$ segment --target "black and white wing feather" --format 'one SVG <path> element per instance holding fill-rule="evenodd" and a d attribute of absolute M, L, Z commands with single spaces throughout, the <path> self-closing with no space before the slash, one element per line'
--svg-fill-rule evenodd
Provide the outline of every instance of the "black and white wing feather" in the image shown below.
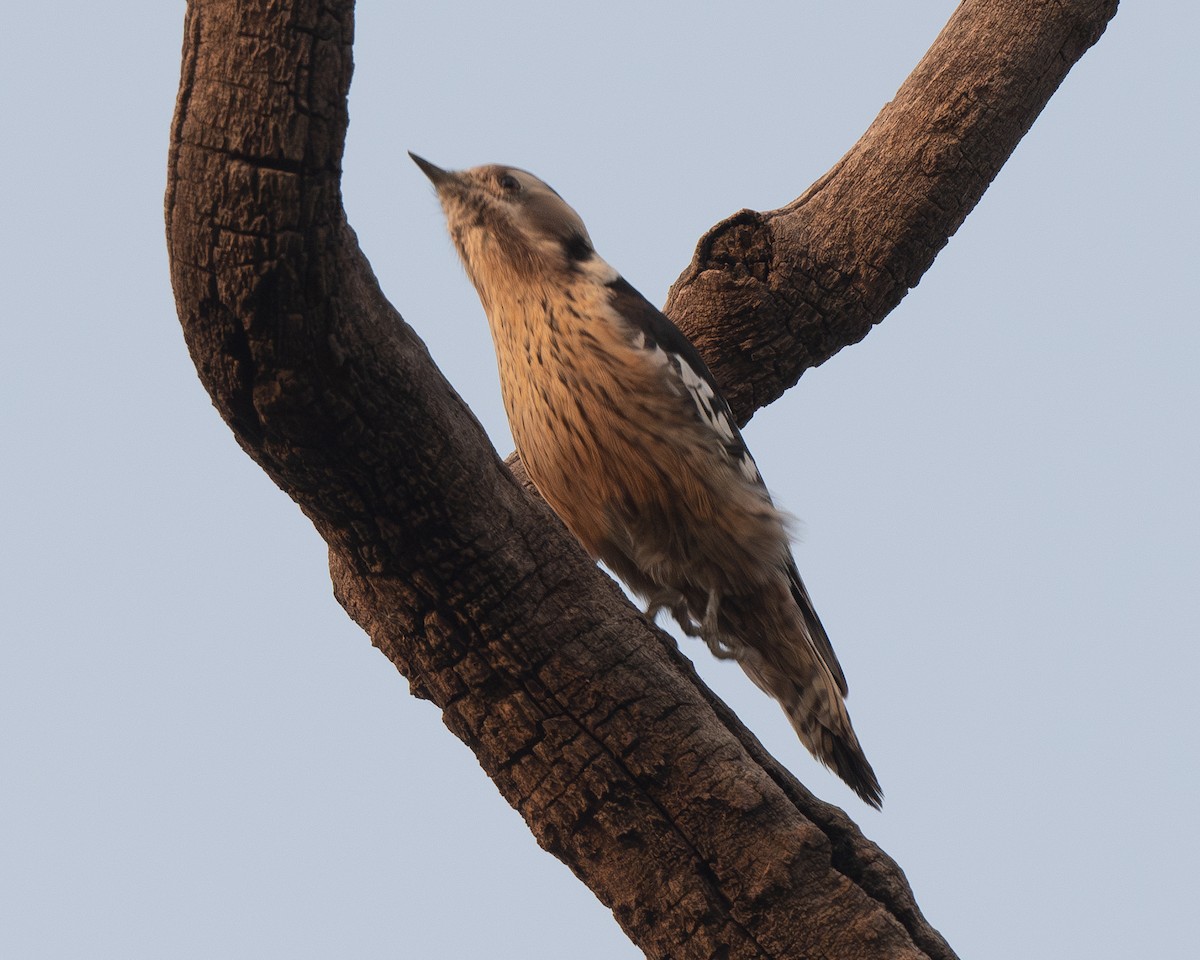
<path fill-rule="evenodd" d="M 698 419 L 717 435 L 727 455 L 748 482 L 761 486 L 763 482 L 756 465 L 744 442 L 730 408 L 707 366 L 694 346 L 676 326 L 623 278 L 619 277 L 609 284 L 613 308 L 625 320 L 636 325 L 642 337 L 641 347 L 649 351 L 661 350 L 681 389 L 692 399 Z"/>
<path fill-rule="evenodd" d="M 642 338 L 641 346 L 648 350 L 661 350 L 683 389 L 693 402 L 698 419 L 717 435 L 726 454 L 747 482 L 759 487 L 764 497 L 771 499 L 754 460 L 743 439 L 731 410 L 703 359 L 695 347 L 677 327 L 623 278 L 618 276 L 609 286 L 613 307 L 620 316 L 636 325 Z M 827 634 L 815 610 L 794 562 L 789 556 L 788 571 L 792 594 L 806 624 L 813 647 L 826 665 L 844 696 L 847 692 L 846 679 Z"/>

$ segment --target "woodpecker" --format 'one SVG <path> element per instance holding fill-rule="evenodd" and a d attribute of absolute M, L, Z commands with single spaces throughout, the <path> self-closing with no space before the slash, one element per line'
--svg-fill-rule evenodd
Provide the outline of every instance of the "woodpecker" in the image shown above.
<path fill-rule="evenodd" d="M 538 491 L 592 556 L 603 561 L 646 601 L 648 617 L 666 608 L 687 634 L 701 637 L 716 657 L 736 660 L 755 684 L 780 703 L 803 744 L 871 806 L 880 807 L 883 793 L 855 735 L 845 705 L 846 679 L 793 560 L 785 515 L 775 507 L 714 378 L 690 340 L 597 254 L 580 216 L 548 185 L 524 170 L 497 164 L 449 172 L 409 153 L 436 188 L 452 239 L 484 308 L 496 350 L 504 404 L 519 454 Z"/>

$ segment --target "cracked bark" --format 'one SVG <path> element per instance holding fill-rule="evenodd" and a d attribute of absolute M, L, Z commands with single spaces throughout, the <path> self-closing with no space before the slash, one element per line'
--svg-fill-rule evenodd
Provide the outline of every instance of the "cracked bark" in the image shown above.
<path fill-rule="evenodd" d="M 564 861 L 612 910 L 627 934 L 651 957 L 952 958 L 953 952 L 922 917 L 900 869 L 840 811 L 811 796 L 698 680 L 685 659 L 624 600 L 541 503 L 513 478 L 414 334 L 383 296 L 343 214 L 339 183 L 350 75 L 353 8 L 351 0 L 191 0 L 186 21 L 181 83 L 171 142 L 166 212 L 172 280 L 185 339 L 202 380 L 240 445 L 304 511 L 328 543 L 335 596 L 421 696 L 434 702 L 543 847 Z M 739 213 L 709 230 L 669 297 L 667 311 L 698 343 L 742 420 L 844 346 L 862 338 L 917 281 L 981 195 L 1072 64 L 1099 38 L 1117 3 L 966 0 L 898 93 L 849 153 L 804 195 L 779 211 Z"/>

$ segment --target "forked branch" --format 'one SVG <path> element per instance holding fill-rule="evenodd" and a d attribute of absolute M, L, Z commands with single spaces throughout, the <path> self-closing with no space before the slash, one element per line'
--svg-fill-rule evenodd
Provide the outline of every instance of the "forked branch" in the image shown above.
<path fill-rule="evenodd" d="M 516 483 L 420 342 L 383 296 L 343 214 L 339 182 L 351 70 L 352 0 L 190 0 L 187 16 L 181 85 L 172 136 L 166 212 L 172 278 L 183 332 L 200 377 L 241 446 L 306 513 L 329 544 L 335 594 L 420 695 L 434 701 L 535 835 L 605 902 L 638 946 L 653 957 L 950 958 L 951 951 L 920 914 L 900 870 L 838 810 L 811 797 L 698 681 L 687 663 L 594 566 L 546 508 Z M 1102 32 L 1117 3 L 966 0 L 896 97 L 847 156 L 803 197 L 778 212 L 738 214 L 707 232 L 667 307 L 702 348 L 743 419 L 795 382 L 801 371 L 863 337 L 915 283 L 979 197 L 1072 64 Z"/>

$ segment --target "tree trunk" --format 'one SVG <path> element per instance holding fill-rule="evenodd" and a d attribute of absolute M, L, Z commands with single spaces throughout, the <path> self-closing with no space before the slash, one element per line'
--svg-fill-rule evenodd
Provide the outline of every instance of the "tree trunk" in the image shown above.
<path fill-rule="evenodd" d="M 565 862 L 612 910 L 629 936 L 651 957 L 951 958 L 951 950 L 920 914 L 902 873 L 841 811 L 811 796 L 699 681 L 671 642 L 638 614 L 544 506 L 513 478 L 415 335 L 384 298 L 344 216 L 339 182 L 352 62 L 352 0 L 192 0 L 188 6 L 181 83 L 172 134 L 166 212 L 172 279 L 186 341 L 203 383 L 243 449 L 297 502 L 328 542 L 335 595 L 421 696 L 434 701 L 543 846 Z M 775 212 L 743 211 L 709 230 L 669 297 L 667 311 L 700 346 L 742 420 L 841 348 L 862 338 L 916 283 L 980 196 L 1073 63 L 1099 38 L 1117 1 L 966 0 L 903 87 L 850 152 L 798 200 Z"/>

